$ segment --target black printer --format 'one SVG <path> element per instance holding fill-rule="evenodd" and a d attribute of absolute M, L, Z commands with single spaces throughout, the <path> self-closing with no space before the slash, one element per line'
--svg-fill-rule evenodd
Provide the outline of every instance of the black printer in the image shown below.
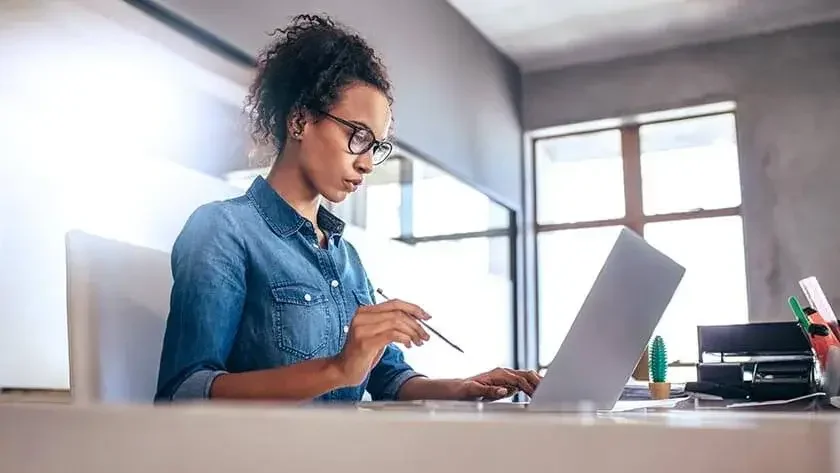
<path fill-rule="evenodd" d="M 796 322 L 770 322 L 734 325 L 698 326 L 698 349 L 697 382 L 686 384 L 686 391 L 706 393 L 729 399 L 743 399 L 757 402 L 790 399 L 815 392 L 817 375 L 814 356 L 808 339 Z"/>

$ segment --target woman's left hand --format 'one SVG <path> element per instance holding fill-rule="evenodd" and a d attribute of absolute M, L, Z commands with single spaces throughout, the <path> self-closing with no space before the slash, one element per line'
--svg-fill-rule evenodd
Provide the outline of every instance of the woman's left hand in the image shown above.
<path fill-rule="evenodd" d="M 481 399 L 487 401 L 499 400 L 513 395 L 519 390 L 530 396 L 534 393 L 542 378 L 537 372 L 529 370 L 516 370 L 501 368 L 497 368 L 493 370 L 461 381 L 457 389 L 456 398 L 464 400 L 472 400 Z"/>

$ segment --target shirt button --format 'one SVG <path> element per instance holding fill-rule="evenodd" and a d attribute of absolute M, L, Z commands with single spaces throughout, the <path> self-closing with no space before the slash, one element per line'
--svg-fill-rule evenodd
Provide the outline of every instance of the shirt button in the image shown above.
<path fill-rule="evenodd" d="M 331 282 L 331 286 L 334 288 L 338 287 L 339 286 L 339 282 L 336 280 L 332 280 Z"/>
<path fill-rule="evenodd" d="M 313 247 L 317 249 L 320 249 L 320 247 L 318 243 L 313 243 Z"/>
<path fill-rule="evenodd" d="M 308 293 L 304 295 L 304 300 L 308 302 L 310 302 L 312 300 L 312 296 Z"/>
<path fill-rule="evenodd" d="M 343 328 L 344 333 L 348 333 L 349 331 L 349 326 L 345 325 Z"/>

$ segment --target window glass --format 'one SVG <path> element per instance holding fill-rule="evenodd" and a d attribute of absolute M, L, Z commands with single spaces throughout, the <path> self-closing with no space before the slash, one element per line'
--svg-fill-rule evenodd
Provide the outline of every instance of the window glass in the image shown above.
<path fill-rule="evenodd" d="M 621 155 L 621 137 L 619 129 L 599 132 L 540 140 L 536 141 L 535 160 L 538 222 L 542 224 L 603 220 L 623 217 L 625 213 L 623 166 Z"/>
<path fill-rule="evenodd" d="M 365 210 L 363 214 L 364 221 L 363 228 L 375 235 L 388 238 L 395 238 L 401 235 L 401 212 L 403 187 L 400 183 L 400 168 L 406 163 L 406 158 L 394 157 L 377 166 L 372 174 L 366 178 L 366 184 L 352 196 L 355 198 L 359 195 L 363 196 L 363 205 Z M 362 216 L 353 219 L 357 222 L 361 220 Z"/>
<path fill-rule="evenodd" d="M 741 203 L 740 184 L 734 113 L 646 125 L 640 127 L 641 164 L 644 213 L 648 215 L 689 211 L 701 208 L 705 209 L 735 207 Z"/>
<path fill-rule="evenodd" d="M 454 264 L 462 265 L 466 267 L 474 268 L 478 271 L 506 278 L 511 278 L 510 237 L 475 237 L 471 238 L 426 242 L 418 243 L 417 246 L 427 251 L 433 252 L 438 256 Z"/>
<path fill-rule="evenodd" d="M 686 272 L 657 329 L 657 333 L 665 339 L 671 361 L 697 361 L 697 325 L 705 325 L 747 323 L 748 317 L 743 232 L 741 216 L 674 221 L 646 224 L 645 237 L 651 244 L 686 268 Z"/>
<path fill-rule="evenodd" d="M 484 194 L 438 168 L 416 159 L 413 163 L 413 235 L 419 237 L 483 231 L 509 227 L 510 210 L 495 202 Z"/>

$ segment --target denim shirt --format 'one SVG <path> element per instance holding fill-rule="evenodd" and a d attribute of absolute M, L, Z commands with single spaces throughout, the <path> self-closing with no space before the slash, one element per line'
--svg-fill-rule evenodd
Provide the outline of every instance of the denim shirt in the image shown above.
<path fill-rule="evenodd" d="M 372 288 L 356 250 L 342 238 L 343 222 L 323 208 L 319 209 L 317 222 L 328 238 L 326 248 L 319 247 L 313 226 L 281 198 L 262 177 L 258 177 L 244 196 L 203 205 L 191 215 L 175 242 L 171 257 L 172 272 L 174 280 L 160 363 L 156 401 L 208 398 L 213 380 L 222 373 L 269 369 L 338 354 L 345 343 L 350 323 L 359 306 L 375 303 Z M 405 361 L 401 351 L 393 345 L 389 345 L 362 385 L 337 389 L 320 396 L 316 401 L 360 401 L 366 389 L 374 400 L 394 400 L 403 382 L 417 375 Z"/>

